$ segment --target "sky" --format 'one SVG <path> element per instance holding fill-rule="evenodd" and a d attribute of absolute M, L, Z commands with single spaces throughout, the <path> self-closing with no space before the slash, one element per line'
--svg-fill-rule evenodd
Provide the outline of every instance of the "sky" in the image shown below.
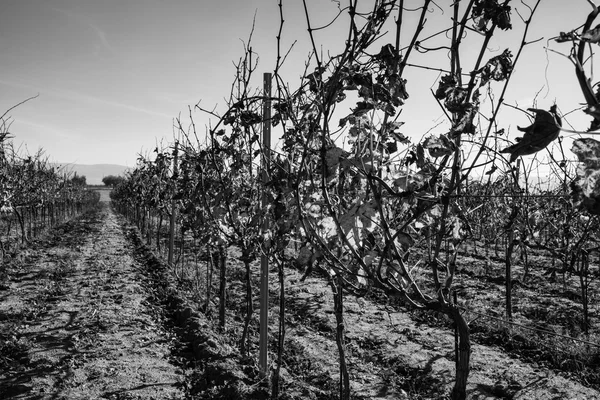
<path fill-rule="evenodd" d="M 157 144 L 172 142 L 174 119 L 181 115 L 185 121 L 189 106 L 199 103 L 203 108 L 222 110 L 235 72 L 233 63 L 241 57 L 255 18 L 252 47 L 260 58 L 257 73 L 274 71 L 279 20 L 278 0 L 3 0 L 0 4 L 0 114 L 29 97 L 38 96 L 8 113 L 15 145 L 32 154 L 42 148 L 51 161 L 65 163 L 135 165 L 138 155 L 150 153 Z M 567 54 L 570 44 L 560 46 L 546 41 L 561 31 L 569 31 L 583 23 L 591 8 L 587 0 L 543 0 L 530 28 L 529 40 L 543 39 L 528 46 L 516 69 L 506 99 L 507 103 L 525 108 L 533 106 L 534 98 L 540 108 L 549 108 L 556 100 L 562 113 L 577 108 L 583 101 L 571 64 L 565 57 L 543 50 L 547 46 Z M 410 97 L 403 112 L 406 130 L 414 137 L 425 135 L 444 116 L 428 90 L 437 88 L 440 72 L 411 68 L 406 71 Z M 284 23 L 282 43 L 284 49 L 294 45 L 282 72 L 293 88 L 303 71 L 310 46 L 302 0 L 283 0 Z M 326 30 L 314 32 L 317 45 L 326 50 L 340 49 L 346 37 L 345 20 L 341 18 Z M 490 56 L 499 54 L 506 48 L 517 50 L 524 24 L 513 14 L 513 32 L 499 32 L 498 39 L 490 45 Z M 330 0 L 307 0 L 312 23 L 317 26 L 326 24 L 337 11 L 338 2 Z M 448 0 L 437 0 L 442 10 L 433 6 L 425 30 L 438 31 L 449 15 Z M 447 61 L 443 53 L 419 54 L 411 61 L 445 68 Z M 508 127 L 523 126 L 529 123 L 525 114 L 506 110 L 500 123 Z M 586 130 L 590 120 L 582 116 L 570 115 L 569 119 L 577 130 Z M 208 115 L 196 112 L 194 118 L 200 132 L 208 122 Z M 405 42 L 418 14 L 407 13 Z M 405 0 L 406 8 L 418 8 L 422 0 Z M 367 7 L 373 0 L 360 0 Z M 519 6 L 519 10 L 526 16 L 526 8 Z"/>

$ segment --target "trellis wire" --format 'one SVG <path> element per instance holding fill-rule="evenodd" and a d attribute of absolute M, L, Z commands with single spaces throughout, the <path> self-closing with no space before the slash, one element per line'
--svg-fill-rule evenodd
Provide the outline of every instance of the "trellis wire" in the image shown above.
<path fill-rule="evenodd" d="M 600 348 L 600 343 L 596 343 L 580 339 L 575 338 L 565 335 L 560 334 L 550 331 L 538 328 L 529 327 L 518 323 L 509 321 L 504 319 L 492 316 L 491 315 L 474 311 L 463 306 L 456 306 L 462 310 L 477 315 L 499 321 L 510 325 L 517 326 L 524 329 L 541 333 L 545 334 L 550 336 L 559 337 L 586 344 Z"/>
<path fill-rule="evenodd" d="M 527 198 L 570 198 L 571 196 L 570 194 L 560 195 L 524 195 L 520 194 L 510 195 L 503 194 L 499 195 L 466 195 L 460 194 L 462 195 L 452 195 L 448 197 L 455 198 L 513 198 L 517 197 L 526 199 Z"/>

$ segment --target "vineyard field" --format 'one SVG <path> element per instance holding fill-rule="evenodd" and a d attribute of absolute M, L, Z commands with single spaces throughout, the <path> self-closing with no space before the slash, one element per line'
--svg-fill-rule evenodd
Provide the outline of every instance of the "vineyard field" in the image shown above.
<path fill-rule="evenodd" d="M 203 260 L 181 262 L 177 281 L 146 245 L 139 231 L 103 203 L 102 207 L 57 228 L 25 250 L 8 265 L 7 285 L 0 291 L 2 364 L 0 383 L 2 398 L 221 399 L 265 399 L 265 385 L 253 360 L 236 351 L 243 326 L 244 292 L 244 269 L 238 249 L 229 248 L 226 327 L 221 333 L 217 326 L 217 298 L 204 310 L 193 278 L 206 272 Z M 347 356 L 354 399 L 442 399 L 451 391 L 454 351 L 450 324 L 445 317 L 411 311 L 398 302 L 387 302 L 374 293 L 362 299 L 349 295 L 344 298 Z M 286 320 L 286 341 L 281 374 L 283 399 L 335 399 L 337 362 L 332 294 L 326 279 L 315 272 L 302 281 L 303 271 L 295 268 L 285 270 Z M 493 399 L 600 398 L 600 394 L 582 381 L 593 378 L 571 365 L 555 366 L 518 348 L 519 337 L 528 335 L 515 328 L 506 342 L 488 332 L 499 332 L 495 322 L 482 319 L 472 321 L 474 341 L 471 377 L 468 387 L 469 399 Z M 570 301 L 560 297 L 562 281 L 550 285 L 539 305 L 519 293 L 527 288 L 515 286 L 516 310 L 539 307 L 574 308 Z M 494 291 L 500 291 L 499 284 L 461 273 L 457 285 L 479 285 L 481 298 L 463 297 L 460 304 L 482 302 L 493 307 Z M 275 357 L 278 304 L 278 273 L 271 270 L 269 357 Z M 249 353 L 257 352 L 257 322 L 250 323 Z M 253 275 L 258 276 L 259 265 L 252 263 Z M 545 344 L 539 344 L 536 351 L 543 353 Z M 530 279 L 538 277 L 535 269 Z"/>
<path fill-rule="evenodd" d="M 457 279 L 459 302 L 464 308 L 474 337 L 472 369 L 468 392 L 469 399 L 513 398 L 517 399 L 572 398 L 593 399 L 600 398 L 595 345 L 566 339 L 580 331 L 581 306 L 576 297 L 578 283 L 576 277 L 566 275 L 553 281 L 544 267 L 552 265 L 548 255 L 530 255 L 530 269 L 527 283 L 520 283 L 523 272 L 518 263 L 515 267 L 513 325 L 507 323 L 503 313 L 503 266 L 497 262 L 462 256 Z M 439 399 L 448 397 L 453 382 L 452 371 L 455 357 L 451 321 L 441 314 L 411 310 L 400 298 L 394 302 L 375 292 L 363 298 L 348 295 L 344 300 L 346 347 L 353 397 L 357 399 Z M 338 357 L 335 339 L 336 325 L 332 294 L 326 277 L 314 273 L 305 278 L 303 268 L 285 270 L 286 330 L 282 373 L 284 398 L 335 398 Z M 218 299 L 214 299 L 208 309 L 204 308 L 206 288 L 203 284 L 206 273 L 206 259 L 199 259 L 197 255 L 202 249 L 194 246 L 193 240 L 187 240 L 178 258 L 177 273 L 184 283 L 181 287 L 191 303 L 217 323 Z M 245 303 L 245 272 L 239 249 L 231 248 L 228 253 L 228 282 L 226 324 L 228 333 L 224 339 L 231 349 L 237 347 L 243 330 Z M 279 308 L 278 268 L 270 270 L 270 347 L 276 349 Z M 260 266 L 257 262 L 252 264 L 254 310 L 259 308 L 258 293 Z M 258 352 L 258 318 L 250 324 L 250 354 Z M 598 281 L 590 289 L 590 296 L 595 299 L 598 294 Z M 597 326 L 595 304 L 591 324 Z M 214 283 L 212 289 L 213 297 L 218 291 L 218 283 Z M 240 393 L 245 393 L 244 385 L 240 381 Z M 241 365 L 250 361 L 243 357 Z"/>
<path fill-rule="evenodd" d="M 51 163 L 41 150 L 31 156 L 15 144 L 9 116 L 0 120 L 0 398 L 51 399 L 369 400 L 600 399 L 600 141 L 591 136 L 600 133 L 600 92 L 593 50 L 600 41 L 600 7 L 592 0 L 580 2 L 591 8 L 542 39 L 533 20 L 549 18 L 548 1 L 472 0 L 440 4 L 427 0 L 414 7 L 401 0 L 297 2 L 305 42 L 287 33 L 286 15 L 290 6 L 279 0 L 274 21 L 279 20 L 274 57 L 266 68 L 251 42 L 262 29 L 253 25 L 220 106 L 199 101 L 171 121 L 171 138 L 156 138 L 152 151 L 139 153 L 133 167 L 102 179 L 106 187 L 97 187 Z M 528 87 L 521 73 L 545 77 L 544 88 Z M 302 63 L 291 61 L 296 43 L 309 53 Z M 572 74 L 568 95 L 552 89 Z M 543 70 L 529 62 L 536 53 L 547 62 Z M 551 63 L 568 67 L 555 77 Z M 324 38 L 339 41 L 331 48 Z"/>

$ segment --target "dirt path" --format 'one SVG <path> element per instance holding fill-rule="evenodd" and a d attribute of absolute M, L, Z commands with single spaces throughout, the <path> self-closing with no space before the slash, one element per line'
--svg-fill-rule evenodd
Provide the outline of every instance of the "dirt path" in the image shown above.
<path fill-rule="evenodd" d="M 133 259 L 133 247 L 125 239 L 116 215 L 105 204 L 101 211 L 89 214 L 69 223 L 46 239 L 31 245 L 9 268 L 11 278 L 7 289 L 0 292 L 0 399 L 176 399 L 184 398 L 178 386 L 183 372 L 169 361 L 173 336 L 163 326 L 159 312 L 146 301 L 148 297 L 140 273 L 141 265 Z"/>

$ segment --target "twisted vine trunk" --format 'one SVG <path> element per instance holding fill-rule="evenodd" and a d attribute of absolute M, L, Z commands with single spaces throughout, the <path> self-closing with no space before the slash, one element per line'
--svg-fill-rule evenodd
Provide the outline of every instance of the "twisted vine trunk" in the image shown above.
<path fill-rule="evenodd" d="M 151 245 L 152 237 L 152 229 L 151 231 L 152 223 L 152 215 L 151 210 L 149 207 L 146 211 L 145 209 L 144 217 L 146 221 L 145 225 L 145 229 L 146 243 L 149 247 Z"/>
<path fill-rule="evenodd" d="M 15 215 L 17 216 L 17 220 L 18 220 L 21 232 L 21 235 L 22 243 L 26 243 L 28 241 L 26 232 L 25 228 L 25 224 L 24 217 L 17 209 L 15 206 L 14 211 Z"/>
<path fill-rule="evenodd" d="M 241 339 L 240 344 L 240 353 L 244 355 L 248 355 L 248 350 L 247 342 L 249 325 L 254 311 L 252 296 L 251 268 L 249 258 L 244 257 L 243 263 L 244 263 L 246 273 L 245 277 L 246 291 L 246 312 L 243 330 Z"/>
<path fill-rule="evenodd" d="M 278 399 L 279 397 L 280 374 L 284 348 L 285 336 L 285 302 L 284 267 L 283 262 L 278 262 L 279 299 L 279 314 L 278 337 L 277 360 L 277 365 L 272 377 L 272 399 Z M 282 261 L 285 257 L 281 257 Z"/>
<path fill-rule="evenodd" d="M 456 328 L 456 350 L 455 371 L 456 377 L 455 384 L 453 388 L 451 396 L 452 400 L 466 400 L 466 390 L 470 366 L 470 361 L 471 349 L 469 328 L 464 318 L 460 312 L 459 308 L 454 305 L 449 308 L 447 313 L 454 321 Z"/>

